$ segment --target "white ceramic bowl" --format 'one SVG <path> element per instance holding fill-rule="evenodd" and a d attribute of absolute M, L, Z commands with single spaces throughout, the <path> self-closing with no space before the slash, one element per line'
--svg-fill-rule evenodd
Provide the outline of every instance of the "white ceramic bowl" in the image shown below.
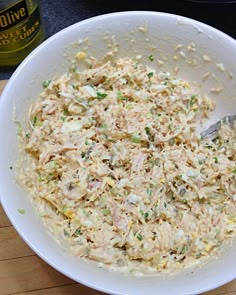
<path fill-rule="evenodd" d="M 8 168 L 16 163 L 17 155 L 17 143 L 16 126 L 13 122 L 13 108 L 16 107 L 16 119 L 21 120 L 25 117 L 28 106 L 42 90 L 42 81 L 61 75 L 68 66 L 70 57 L 85 44 L 78 45 L 80 39 L 88 38 L 88 47 L 87 52 L 99 58 L 103 56 L 109 49 L 107 45 L 114 35 L 119 49 L 117 55 L 133 57 L 137 55 L 142 55 L 142 62 L 149 64 L 154 67 L 172 72 L 178 68 L 178 75 L 194 83 L 200 92 L 205 93 L 216 99 L 217 107 L 208 124 L 229 113 L 236 113 L 236 67 L 235 63 L 236 41 L 218 30 L 193 20 L 169 14 L 143 11 L 109 14 L 89 19 L 76 24 L 60 32 L 49 39 L 36 49 L 18 68 L 9 81 L 2 95 L 0 105 L 0 194 L 2 204 L 12 223 L 22 237 L 37 254 L 56 269 L 74 280 L 91 287 L 112 294 L 133 294 L 137 295 L 196 294 L 215 288 L 232 280 L 236 277 L 236 253 L 234 245 L 222 255 L 201 268 L 186 271 L 170 276 L 160 275 L 154 276 L 134 277 L 110 272 L 70 256 L 48 235 L 40 219 L 35 212 L 25 192 L 15 183 L 13 171 Z M 25 208 L 25 215 L 17 213 L 19 208 Z M 156 59 L 151 63 L 148 58 L 151 53 Z"/>

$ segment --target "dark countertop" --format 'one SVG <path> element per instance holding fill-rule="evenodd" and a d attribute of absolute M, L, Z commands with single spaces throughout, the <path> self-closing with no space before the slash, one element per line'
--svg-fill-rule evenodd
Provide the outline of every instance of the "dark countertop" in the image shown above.
<path fill-rule="evenodd" d="M 232 3 L 227 3 L 227 1 L 220 1 L 225 3 L 219 3 L 219 0 L 211 1 L 164 0 L 151 0 L 135 1 L 119 0 L 115 1 L 101 0 L 49 0 L 41 0 L 41 5 L 42 17 L 45 28 L 45 38 L 47 38 L 64 28 L 72 24 L 90 17 L 106 13 L 112 12 L 134 10 L 143 10 L 167 12 L 177 14 L 195 19 L 206 23 L 221 30 L 236 39 L 236 23 L 235 19 L 236 7 L 236 2 Z M 0 79 L 9 79 L 15 68 L 0 68 Z"/>

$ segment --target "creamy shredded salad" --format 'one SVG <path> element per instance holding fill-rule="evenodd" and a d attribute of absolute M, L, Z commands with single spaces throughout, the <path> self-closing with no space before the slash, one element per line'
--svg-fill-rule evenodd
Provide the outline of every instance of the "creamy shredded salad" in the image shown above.
<path fill-rule="evenodd" d="M 227 124 L 221 127 L 217 138 L 213 141 L 201 138 L 196 132 L 197 123 L 205 119 L 214 108 L 213 101 L 196 93 L 187 82 L 172 76 L 166 72 L 158 72 L 133 60 L 126 58 L 104 62 L 88 58 L 89 68 L 79 72 L 79 67 L 71 69 L 57 80 L 44 82 L 44 90 L 31 107 L 28 127 L 20 131 L 21 152 L 18 179 L 33 198 L 39 212 L 53 236 L 69 249 L 74 255 L 87 258 L 116 269 L 162 272 L 187 267 L 211 256 L 217 249 L 234 235 L 236 227 L 236 128 L 230 128 Z"/>

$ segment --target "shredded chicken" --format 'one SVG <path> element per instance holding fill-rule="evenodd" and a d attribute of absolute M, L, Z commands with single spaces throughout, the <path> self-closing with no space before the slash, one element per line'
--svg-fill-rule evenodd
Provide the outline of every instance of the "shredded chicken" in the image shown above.
<path fill-rule="evenodd" d="M 29 127 L 19 132 L 22 150 L 18 179 L 32 196 L 40 214 L 55 238 L 63 241 L 74 255 L 87 258 L 117 269 L 124 269 L 131 272 L 135 270 L 145 271 L 151 269 L 157 272 L 168 271 L 190 266 L 211 256 L 217 249 L 234 235 L 236 228 L 236 125 L 233 129 L 226 125 L 222 125 L 217 140 L 201 139 L 196 132 L 197 123 L 205 119 L 214 108 L 213 101 L 196 93 L 187 82 L 172 76 L 168 73 L 158 72 L 127 58 L 102 63 L 93 59 L 90 68 L 81 72 L 74 68 L 58 79 L 44 83 L 45 89 L 31 107 Z"/>

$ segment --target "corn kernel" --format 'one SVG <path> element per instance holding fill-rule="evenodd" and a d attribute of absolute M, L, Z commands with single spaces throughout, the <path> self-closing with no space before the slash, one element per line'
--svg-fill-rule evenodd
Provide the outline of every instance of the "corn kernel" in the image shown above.
<path fill-rule="evenodd" d="M 104 181 L 111 186 L 114 186 L 115 182 L 112 178 L 108 177 L 104 177 Z"/>
<path fill-rule="evenodd" d="M 206 245 L 205 250 L 207 252 L 209 252 L 212 248 L 212 246 L 210 245 Z"/>
<path fill-rule="evenodd" d="M 68 217 L 69 218 L 73 218 L 74 216 L 74 212 L 70 210 L 68 210 L 64 212 L 64 215 Z"/>
<path fill-rule="evenodd" d="M 79 51 L 76 55 L 76 59 L 78 60 L 82 60 L 86 58 L 87 56 L 87 54 L 85 52 L 81 51 Z"/>
<path fill-rule="evenodd" d="M 197 238 L 197 236 L 196 232 L 192 232 L 191 236 L 192 234 L 192 238 Z"/>
<path fill-rule="evenodd" d="M 160 182 L 163 183 L 165 183 L 165 179 L 162 175 L 160 178 Z"/>

